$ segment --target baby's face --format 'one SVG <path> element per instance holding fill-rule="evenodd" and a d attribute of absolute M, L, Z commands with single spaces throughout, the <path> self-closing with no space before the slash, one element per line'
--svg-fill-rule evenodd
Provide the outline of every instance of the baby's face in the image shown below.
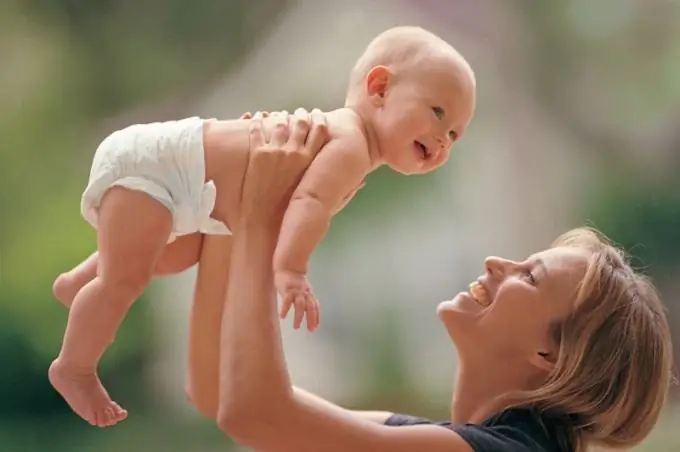
<path fill-rule="evenodd" d="M 386 164 L 402 174 L 423 174 L 435 170 L 444 164 L 448 159 L 452 145 L 461 138 L 472 117 L 474 109 L 474 83 L 461 82 L 460 77 L 453 77 L 445 71 L 433 71 L 416 79 L 397 83 L 386 93 L 384 106 L 377 125 L 380 144 Z"/>

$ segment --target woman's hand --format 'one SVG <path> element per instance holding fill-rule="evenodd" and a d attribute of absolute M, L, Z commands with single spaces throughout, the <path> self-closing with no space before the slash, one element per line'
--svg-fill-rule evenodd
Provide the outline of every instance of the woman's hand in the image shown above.
<path fill-rule="evenodd" d="M 319 110 L 312 110 L 311 115 L 305 109 L 298 109 L 292 117 L 286 113 L 272 113 L 270 117 L 273 122 L 273 128 L 268 141 L 264 136 L 262 117 L 259 113 L 252 117 L 250 128 L 250 154 L 248 167 L 242 192 L 242 221 L 278 228 L 291 196 L 305 171 L 316 155 L 329 138 L 327 125 L 323 113 Z M 289 125 L 292 121 L 292 131 Z"/>

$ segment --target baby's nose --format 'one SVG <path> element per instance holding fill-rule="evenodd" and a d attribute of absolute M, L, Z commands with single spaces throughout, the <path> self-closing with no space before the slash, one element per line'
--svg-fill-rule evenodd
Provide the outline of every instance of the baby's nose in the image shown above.
<path fill-rule="evenodd" d="M 441 150 L 445 150 L 451 147 L 452 143 L 450 139 L 449 139 L 447 135 L 437 135 L 436 140 L 438 145 Z"/>

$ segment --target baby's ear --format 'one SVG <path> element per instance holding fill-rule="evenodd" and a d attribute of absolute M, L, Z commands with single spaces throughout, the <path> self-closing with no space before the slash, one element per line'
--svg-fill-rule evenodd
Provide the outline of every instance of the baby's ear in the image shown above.
<path fill-rule="evenodd" d="M 369 98 L 375 99 L 381 107 L 381 105 L 390 83 L 392 74 L 386 66 L 376 66 L 370 70 L 366 78 L 366 90 Z"/>

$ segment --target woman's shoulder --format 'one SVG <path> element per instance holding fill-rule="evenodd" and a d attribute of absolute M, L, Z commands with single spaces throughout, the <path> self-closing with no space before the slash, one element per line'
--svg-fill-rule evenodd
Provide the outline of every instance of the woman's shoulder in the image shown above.
<path fill-rule="evenodd" d="M 430 425 L 436 425 L 453 430 L 458 434 L 472 447 L 475 452 L 491 452 L 511 450 L 528 452 L 561 451 L 570 452 L 573 448 L 570 443 L 565 423 L 558 417 L 530 408 L 511 408 L 498 413 L 478 424 L 455 424 L 449 421 L 436 422 L 425 418 L 399 414 L 394 414 L 388 418 L 385 424 L 389 426 Z"/>

